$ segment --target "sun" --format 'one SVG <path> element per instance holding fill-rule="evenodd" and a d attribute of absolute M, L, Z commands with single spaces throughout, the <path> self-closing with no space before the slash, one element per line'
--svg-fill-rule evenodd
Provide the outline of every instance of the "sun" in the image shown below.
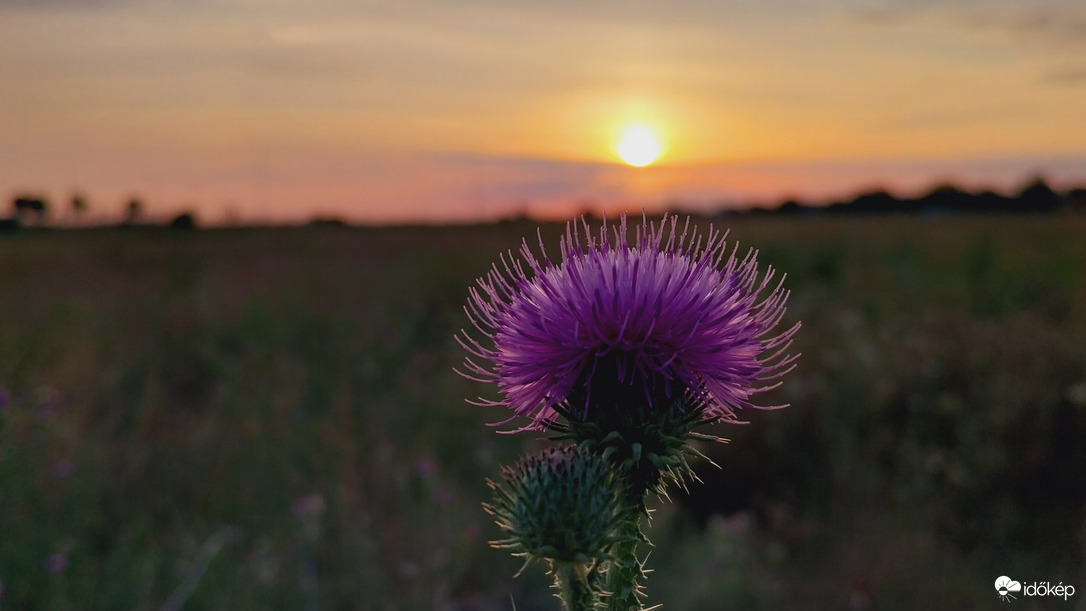
<path fill-rule="evenodd" d="M 616 148 L 617 155 L 629 165 L 639 167 L 647 166 L 657 160 L 662 152 L 660 141 L 652 129 L 642 126 L 633 126 L 624 130 Z"/>

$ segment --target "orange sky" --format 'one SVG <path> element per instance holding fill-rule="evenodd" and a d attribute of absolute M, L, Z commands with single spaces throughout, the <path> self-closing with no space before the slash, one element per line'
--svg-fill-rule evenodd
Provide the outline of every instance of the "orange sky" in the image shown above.
<path fill-rule="evenodd" d="M 559 215 L 586 207 L 659 207 L 671 201 L 693 208 L 797 197 L 823 200 L 879 185 L 913 192 L 944 180 L 1009 189 L 1038 172 L 1065 184 L 1086 180 L 1086 8 L 1080 0 L 1011 1 L 1007 0 L 722 1 L 718 0 L 501 2 L 497 0 L 408 0 L 400 2 L 249 0 L 0 0 L 0 193 L 39 192 L 59 203 L 84 192 L 93 213 L 118 216 L 127 198 L 138 195 L 154 215 L 194 209 L 205 222 L 303 220 L 320 213 L 357 221 L 470 220 L 526 212 Z M 667 135 L 667 152 L 655 167 L 625 168 L 613 152 L 622 125 L 643 123 Z"/>

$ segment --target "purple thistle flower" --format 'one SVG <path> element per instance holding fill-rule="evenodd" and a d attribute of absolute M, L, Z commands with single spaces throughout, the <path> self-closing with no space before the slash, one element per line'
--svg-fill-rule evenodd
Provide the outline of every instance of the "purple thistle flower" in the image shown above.
<path fill-rule="evenodd" d="M 474 327 L 485 337 L 481 342 L 463 330 L 457 339 L 472 356 L 465 358 L 463 377 L 497 385 L 503 400 L 472 402 L 484 406 L 507 406 L 515 414 L 500 425 L 524 415 L 534 420 L 521 430 L 544 429 L 559 416 L 555 408 L 587 412 L 594 393 L 617 393 L 625 400 L 642 395 L 649 403 L 686 394 L 705 407 L 705 417 L 734 420 L 737 409 L 758 407 L 751 402 L 752 395 L 776 386 L 775 381 L 791 369 L 797 356 L 785 353 L 798 326 L 773 334 L 784 313 L 788 293 L 779 282 L 771 288 L 772 268 L 759 275 L 756 250 L 739 259 L 725 248 L 725 234 L 711 229 L 703 236 L 687 221 L 680 231 L 677 217 L 665 217 L 658 226 L 643 219 L 630 244 L 625 214 L 617 226 L 605 223 L 595 239 L 587 222 L 569 223 L 561 245 L 562 262 L 552 262 L 539 242 L 544 260 L 537 260 L 524 240 L 519 261 L 511 252 L 471 289 L 466 311 Z"/>

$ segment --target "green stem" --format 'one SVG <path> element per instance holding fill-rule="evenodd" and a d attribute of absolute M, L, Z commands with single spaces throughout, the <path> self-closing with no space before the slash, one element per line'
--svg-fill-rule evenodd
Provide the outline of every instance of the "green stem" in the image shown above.
<path fill-rule="evenodd" d="M 556 579 L 555 585 L 559 590 L 559 597 L 568 611 L 593 611 L 597 609 L 598 597 L 597 593 L 589 583 L 584 564 L 574 564 L 562 563 L 555 570 Z"/>
<path fill-rule="evenodd" d="M 607 574 L 607 582 L 606 589 L 610 594 L 607 599 L 607 611 L 625 611 L 638 610 L 642 608 L 641 603 L 638 596 L 641 588 L 639 581 L 644 575 L 639 561 L 636 554 L 637 541 L 620 543 L 613 551 L 615 559 Z"/>
<path fill-rule="evenodd" d="M 645 498 L 648 487 L 644 476 L 638 477 L 636 471 L 629 471 L 626 478 L 630 480 L 624 500 L 630 517 L 627 523 L 628 537 L 613 548 L 612 554 L 615 558 L 607 573 L 606 590 L 609 594 L 607 604 L 607 611 L 636 611 L 643 608 L 640 600 L 643 595 L 641 583 L 645 576 L 641 562 L 637 556 L 638 541 L 643 537 L 640 530 L 640 517 L 646 514 Z"/>

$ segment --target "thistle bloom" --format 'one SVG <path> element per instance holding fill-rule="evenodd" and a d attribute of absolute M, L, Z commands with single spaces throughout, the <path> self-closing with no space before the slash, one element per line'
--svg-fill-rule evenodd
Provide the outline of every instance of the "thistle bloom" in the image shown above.
<path fill-rule="evenodd" d="M 605 223 L 595 238 L 587 222 L 570 223 L 561 242 L 561 262 L 552 262 L 540 242 L 542 261 L 536 259 L 525 239 L 519 260 L 511 252 L 472 288 L 466 312 L 483 339 L 479 340 L 464 332 L 457 339 L 472 356 L 465 359 L 465 378 L 496 384 L 503 398 L 499 401 L 478 400 L 477 404 L 507 406 L 516 417 L 532 417 L 532 423 L 524 429 L 543 429 L 556 420 L 560 410 L 584 414 L 601 395 L 648 402 L 685 397 L 704 407 L 706 417 L 734 420 L 737 409 L 754 408 L 751 396 L 777 385 L 772 382 L 791 369 L 796 356 L 785 353 L 799 325 L 774 333 L 784 313 L 788 291 L 771 284 L 773 269 L 760 274 L 755 250 L 738 259 L 735 247 L 727 251 L 723 233 L 711 229 L 704 235 L 692 228 L 689 218 L 680 230 L 677 217 L 665 217 L 658 226 L 643 219 L 631 244 L 625 214 L 617 226 Z"/>

